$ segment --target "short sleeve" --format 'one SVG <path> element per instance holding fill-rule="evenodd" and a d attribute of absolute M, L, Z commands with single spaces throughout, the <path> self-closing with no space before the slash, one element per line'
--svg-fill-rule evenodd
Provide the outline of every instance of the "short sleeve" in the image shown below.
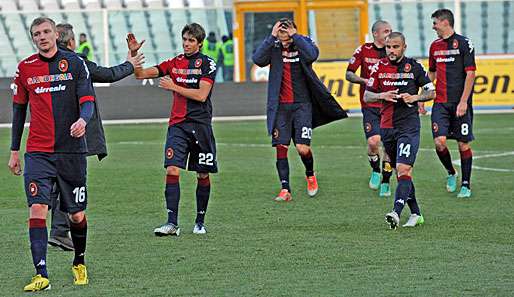
<path fill-rule="evenodd" d="M 216 73 L 217 69 L 217 66 L 214 60 L 209 57 L 206 57 L 203 62 L 201 68 L 202 72 L 200 80 L 206 81 L 212 84 L 215 82 Z"/>
<path fill-rule="evenodd" d="M 461 46 L 462 55 L 463 59 L 464 71 L 474 71 L 476 70 L 475 57 L 474 45 L 472 43 L 470 39 L 466 38 L 462 45 Z"/>
<path fill-rule="evenodd" d="M 429 71 L 432 72 L 436 72 L 436 62 L 434 54 L 433 46 L 433 42 L 430 47 L 429 54 Z"/>
<path fill-rule="evenodd" d="M 77 56 L 78 61 L 77 62 L 77 72 L 78 78 L 76 82 L 76 94 L 79 99 L 79 103 L 81 104 L 88 101 L 95 101 L 95 97 L 91 81 L 91 77 L 88 69 L 83 59 Z"/>
<path fill-rule="evenodd" d="M 375 93 L 380 91 L 379 76 L 378 77 L 379 67 L 379 63 L 381 62 L 378 62 L 371 67 L 370 72 L 370 76 L 368 80 L 368 82 L 366 86 L 366 90 Z"/>
<path fill-rule="evenodd" d="M 18 67 L 15 74 L 13 83 L 12 87 L 13 95 L 13 103 L 16 104 L 21 104 L 23 105 L 28 103 L 28 93 L 22 80 L 22 77 L 20 71 L 20 66 L 18 66 Z"/>
<path fill-rule="evenodd" d="M 159 73 L 159 77 L 170 75 L 169 69 L 171 68 L 170 65 L 172 64 L 173 60 L 174 59 L 169 59 L 165 61 L 160 63 L 160 64 L 154 66 L 158 69 Z"/>
<path fill-rule="evenodd" d="M 362 45 L 355 50 L 355 51 L 349 61 L 348 68 L 347 66 L 347 71 L 356 72 L 359 67 L 361 66 L 362 60 Z"/>

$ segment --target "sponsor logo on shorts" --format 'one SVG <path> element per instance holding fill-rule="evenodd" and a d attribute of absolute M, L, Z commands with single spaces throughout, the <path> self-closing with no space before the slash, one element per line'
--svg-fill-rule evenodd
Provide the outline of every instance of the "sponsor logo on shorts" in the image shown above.
<path fill-rule="evenodd" d="M 29 185 L 29 191 L 31 196 L 33 197 L 37 195 L 38 193 L 38 187 L 36 183 L 35 182 L 31 182 Z"/>
<path fill-rule="evenodd" d="M 194 65 L 197 69 L 198 68 L 202 65 L 202 59 L 196 59 L 194 63 Z"/>
<path fill-rule="evenodd" d="M 172 148 L 168 148 L 166 151 L 166 158 L 168 159 L 172 159 L 174 155 L 174 152 Z"/>
<path fill-rule="evenodd" d="M 279 130 L 275 128 L 273 131 L 272 136 L 274 139 L 278 139 L 279 137 Z"/>
<path fill-rule="evenodd" d="M 438 124 L 434 122 L 432 125 L 432 127 L 433 131 L 437 133 L 439 129 Z"/>
<path fill-rule="evenodd" d="M 66 72 L 68 69 L 68 61 L 64 59 L 62 59 L 61 61 L 60 59 L 58 66 L 60 71 L 62 72 Z"/>
<path fill-rule="evenodd" d="M 368 134 L 372 129 L 372 124 L 368 122 L 366 123 L 365 124 L 365 130 Z"/>

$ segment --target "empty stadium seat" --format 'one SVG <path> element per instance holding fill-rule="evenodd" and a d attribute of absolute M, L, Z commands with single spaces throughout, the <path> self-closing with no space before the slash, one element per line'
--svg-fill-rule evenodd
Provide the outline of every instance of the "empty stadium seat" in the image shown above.
<path fill-rule="evenodd" d="M 203 0 L 188 0 L 189 6 L 189 7 L 194 8 L 204 8 L 205 6 L 205 4 Z"/>
<path fill-rule="evenodd" d="M 60 5 L 59 5 L 57 0 L 40 0 L 41 6 L 43 11 L 44 10 L 58 10 L 60 9 Z"/>
<path fill-rule="evenodd" d="M 165 0 L 166 6 L 168 6 L 170 8 L 183 8 L 185 7 L 184 2 L 183 0 Z"/>
<path fill-rule="evenodd" d="M 124 3 L 126 8 L 133 9 L 141 9 L 143 6 L 142 0 L 123 0 Z"/>
<path fill-rule="evenodd" d="M 16 4 L 15 1 L 1 1 L 0 4 L 0 8 L 2 12 L 4 12 L 17 11 L 18 9 Z"/>
<path fill-rule="evenodd" d="M 90 9 L 99 9 L 101 8 L 101 4 L 100 1 L 102 0 L 82 0 L 82 2 L 85 8 L 89 10 Z"/>
<path fill-rule="evenodd" d="M 161 0 L 146 0 L 145 2 L 147 7 L 150 8 L 163 8 L 163 1 Z"/>
<path fill-rule="evenodd" d="M 39 7 L 36 1 L 34 0 L 19 0 L 19 4 L 20 4 L 22 10 L 27 11 L 35 11 L 39 10 Z"/>
<path fill-rule="evenodd" d="M 110 9 L 121 9 L 122 7 L 122 5 L 121 0 L 103 0 L 105 5 L 105 8 Z"/>

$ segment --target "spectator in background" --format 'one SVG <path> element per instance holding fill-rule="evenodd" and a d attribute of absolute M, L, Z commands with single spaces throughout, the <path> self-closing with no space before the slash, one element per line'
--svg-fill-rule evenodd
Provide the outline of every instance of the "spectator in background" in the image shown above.
<path fill-rule="evenodd" d="M 87 37 L 85 33 L 81 33 L 80 35 L 79 42 L 79 46 L 77 52 L 78 53 L 84 58 L 90 61 L 94 60 L 93 59 L 93 48 L 91 44 L 87 41 Z"/>
<path fill-rule="evenodd" d="M 208 37 L 204 40 L 202 48 L 202 53 L 208 56 L 213 59 L 216 63 L 217 65 L 221 65 L 220 61 L 222 44 L 221 42 L 217 41 L 216 35 L 213 31 L 209 32 Z"/>
<path fill-rule="evenodd" d="M 233 44 L 232 33 L 230 33 L 229 36 L 224 35 L 223 37 L 222 35 L 222 43 L 223 41 L 221 48 L 222 57 L 223 73 L 223 80 L 226 81 L 233 81 L 234 67 L 234 51 Z"/>

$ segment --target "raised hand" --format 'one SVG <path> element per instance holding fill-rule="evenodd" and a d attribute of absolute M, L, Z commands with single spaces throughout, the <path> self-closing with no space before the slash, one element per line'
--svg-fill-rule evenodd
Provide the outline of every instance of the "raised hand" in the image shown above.
<path fill-rule="evenodd" d="M 145 41 L 145 40 L 140 41 L 142 42 L 138 42 L 133 33 L 128 33 L 126 39 L 128 48 L 130 51 L 132 56 L 134 56 L 136 55 L 138 50 L 141 48 Z"/>
<path fill-rule="evenodd" d="M 278 31 L 280 30 L 281 26 L 282 23 L 279 21 L 273 26 L 272 31 L 272 36 L 277 37 L 278 35 Z"/>

